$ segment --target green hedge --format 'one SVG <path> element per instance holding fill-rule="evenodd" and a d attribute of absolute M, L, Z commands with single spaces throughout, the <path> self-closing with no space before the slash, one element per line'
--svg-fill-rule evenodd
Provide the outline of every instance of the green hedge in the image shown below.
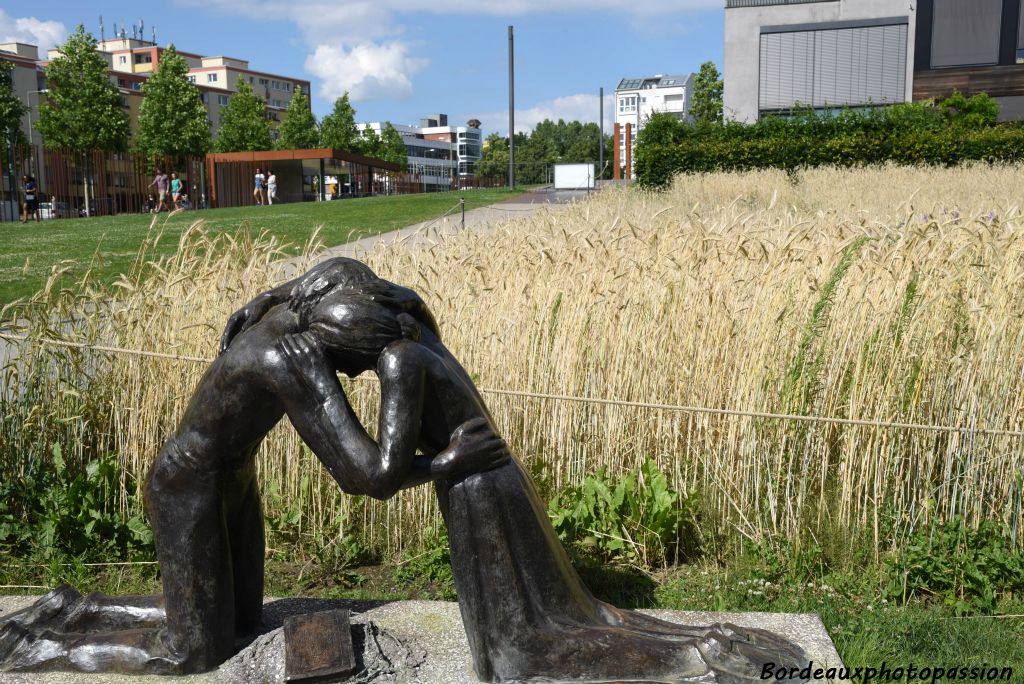
<path fill-rule="evenodd" d="M 678 172 L 739 171 L 773 167 L 789 170 L 826 165 L 853 166 L 881 163 L 954 165 L 969 160 L 1004 162 L 1024 159 L 1024 124 L 995 124 L 997 109 L 988 96 L 953 97 L 937 106 L 926 103 L 913 103 L 866 111 L 844 111 L 832 116 L 803 111 L 789 118 L 771 116 L 751 125 L 735 123 L 692 125 L 665 114 L 653 114 L 638 135 L 635 156 L 637 180 L 646 187 L 666 187 Z"/>

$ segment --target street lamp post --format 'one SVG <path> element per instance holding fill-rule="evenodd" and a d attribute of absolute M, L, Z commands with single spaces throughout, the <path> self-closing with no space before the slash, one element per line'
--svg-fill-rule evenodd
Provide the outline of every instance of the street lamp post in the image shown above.
<path fill-rule="evenodd" d="M 30 91 L 25 94 L 26 105 L 28 112 L 29 134 L 29 142 L 31 154 L 31 164 L 34 168 L 34 173 L 38 173 L 38 161 L 36 157 L 36 152 L 33 137 L 32 110 L 30 96 L 36 94 L 45 94 L 49 92 L 46 88 L 39 90 Z M 41 181 L 42 174 L 39 174 Z"/>

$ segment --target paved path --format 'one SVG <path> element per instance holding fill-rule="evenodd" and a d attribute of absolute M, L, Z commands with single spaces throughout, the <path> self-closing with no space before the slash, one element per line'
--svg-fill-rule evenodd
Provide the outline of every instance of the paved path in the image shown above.
<path fill-rule="evenodd" d="M 432 243 L 441 237 L 456 234 L 464 230 L 486 231 L 514 218 L 530 216 L 540 211 L 556 211 L 561 206 L 587 199 L 588 193 L 584 191 L 557 191 L 545 189 L 533 191 L 496 204 L 466 211 L 463 224 L 463 216 L 457 209 L 448 215 L 419 223 L 397 230 L 371 236 L 345 244 L 327 248 L 318 257 L 318 261 L 337 256 L 361 258 L 381 243 L 411 246 L 420 243 Z M 301 258 L 285 260 L 279 279 L 286 280 L 296 277 L 308 262 Z"/>

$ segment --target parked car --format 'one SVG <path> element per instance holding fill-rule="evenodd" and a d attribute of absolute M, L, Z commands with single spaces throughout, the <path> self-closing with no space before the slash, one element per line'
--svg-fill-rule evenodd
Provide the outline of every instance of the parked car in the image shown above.
<path fill-rule="evenodd" d="M 60 202 L 44 202 L 39 204 L 39 219 L 67 218 L 73 215 L 66 203 Z"/>

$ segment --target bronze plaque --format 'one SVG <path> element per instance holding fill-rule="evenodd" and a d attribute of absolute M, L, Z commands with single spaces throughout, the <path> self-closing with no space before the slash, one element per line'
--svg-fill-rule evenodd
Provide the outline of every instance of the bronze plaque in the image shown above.
<path fill-rule="evenodd" d="M 319 682 L 340 681 L 352 675 L 356 669 L 348 609 L 340 609 L 287 617 L 284 622 L 285 650 L 285 679 L 289 682 Z"/>

